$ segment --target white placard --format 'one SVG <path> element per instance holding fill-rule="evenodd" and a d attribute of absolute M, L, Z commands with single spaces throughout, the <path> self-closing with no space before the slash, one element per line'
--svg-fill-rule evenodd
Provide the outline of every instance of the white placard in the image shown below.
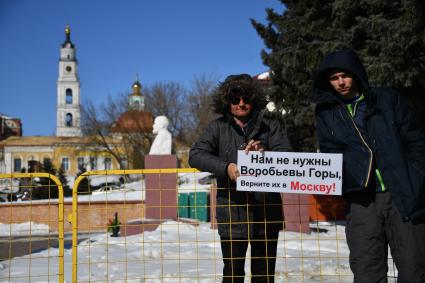
<path fill-rule="evenodd" d="M 318 153 L 282 152 L 265 152 L 251 151 L 247 153 L 243 151 L 238 151 L 238 169 L 241 175 L 237 179 L 237 191 L 275 192 L 309 194 L 330 195 L 341 195 L 342 189 L 342 154 Z"/>

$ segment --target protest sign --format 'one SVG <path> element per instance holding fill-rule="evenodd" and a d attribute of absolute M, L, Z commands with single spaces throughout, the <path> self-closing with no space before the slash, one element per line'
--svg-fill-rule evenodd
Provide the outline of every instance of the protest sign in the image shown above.
<path fill-rule="evenodd" d="M 342 154 L 318 153 L 282 152 L 265 152 L 251 151 L 247 153 L 243 151 L 238 151 L 238 169 L 241 175 L 237 179 L 237 191 L 275 192 L 329 195 L 341 195 L 342 189 Z"/>

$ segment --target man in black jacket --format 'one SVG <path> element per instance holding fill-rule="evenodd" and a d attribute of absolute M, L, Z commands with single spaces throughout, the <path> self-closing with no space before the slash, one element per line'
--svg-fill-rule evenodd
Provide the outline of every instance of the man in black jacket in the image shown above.
<path fill-rule="evenodd" d="M 398 272 L 398 282 L 425 282 L 425 135 L 418 125 L 405 99 L 391 88 L 373 88 L 369 86 L 367 74 L 357 54 L 350 50 L 343 50 L 329 53 L 321 63 L 314 81 L 314 99 L 316 103 L 316 119 L 319 144 L 322 152 L 343 154 L 343 193 L 349 205 L 349 211 L 347 215 L 346 238 L 350 251 L 350 267 L 354 274 L 354 282 L 387 282 L 388 260 L 388 244 Z"/>
<path fill-rule="evenodd" d="M 223 282 L 244 282 L 244 269 L 246 252 L 249 244 L 251 245 L 251 266 L 252 282 L 274 282 L 274 277 L 278 234 L 282 227 L 282 203 L 279 193 L 248 192 L 236 191 L 236 185 L 235 181 L 239 174 L 237 167 L 237 150 L 256 150 L 289 151 L 289 144 L 285 130 L 279 121 L 265 114 L 264 110 L 266 103 L 263 87 L 256 81 L 246 74 L 228 76 L 218 87 L 214 94 L 214 111 L 222 116 L 211 122 L 204 131 L 199 140 L 194 143 L 190 151 L 189 160 L 190 165 L 200 170 L 213 173 L 217 179 L 217 219 L 223 257 Z"/>

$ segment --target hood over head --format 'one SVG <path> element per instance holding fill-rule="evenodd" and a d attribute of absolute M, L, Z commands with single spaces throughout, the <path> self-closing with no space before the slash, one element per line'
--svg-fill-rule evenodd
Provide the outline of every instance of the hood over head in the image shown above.
<path fill-rule="evenodd" d="M 229 75 L 224 81 L 219 84 L 213 93 L 213 107 L 215 112 L 219 114 L 225 115 L 230 112 L 230 102 L 233 96 L 240 96 L 246 98 L 253 107 L 253 111 L 260 111 L 265 108 L 267 102 L 263 87 L 258 81 L 247 74 L 239 74 L 235 75 Z"/>
<path fill-rule="evenodd" d="M 361 92 L 366 92 L 369 88 L 369 83 L 366 71 L 358 55 L 352 50 L 342 50 L 336 51 L 327 54 L 321 63 L 316 73 L 314 80 L 314 84 L 313 99 L 316 103 L 322 101 L 324 93 L 335 93 L 329 81 L 330 72 L 335 71 L 342 71 L 351 74 L 356 83 L 357 86 Z"/>

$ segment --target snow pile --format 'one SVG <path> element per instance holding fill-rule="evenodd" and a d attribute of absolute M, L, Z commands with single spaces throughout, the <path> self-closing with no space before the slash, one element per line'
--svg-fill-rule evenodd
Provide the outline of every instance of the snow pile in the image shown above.
<path fill-rule="evenodd" d="M 197 172 L 193 173 L 179 173 L 178 178 L 178 191 L 179 193 L 202 192 L 208 191 L 211 187 L 211 173 L 205 172 Z"/>
<path fill-rule="evenodd" d="M 162 224 L 154 231 L 131 236 L 114 238 L 106 234 L 93 234 L 78 244 L 78 281 L 84 282 L 107 281 L 132 282 L 177 282 L 221 282 L 222 264 L 220 243 L 217 231 L 211 229 L 209 223 L 204 223 L 198 226 L 194 226 L 180 222 L 169 221 Z M 322 224 L 317 231 L 309 234 L 282 231 L 279 238 L 277 263 L 276 268 L 276 282 L 352 282 L 352 277 L 348 262 L 348 249 L 346 245 L 343 226 Z M 2 263 L 0 270 L 0 278 L 10 273 L 14 276 L 28 276 L 30 271 L 33 278 L 40 278 L 33 282 L 41 282 L 46 281 L 45 274 L 57 272 L 57 261 L 52 260 L 46 265 L 46 257 L 58 256 L 58 249 L 50 248 L 39 253 L 18 258 Z M 65 253 L 65 277 L 67 282 L 71 282 L 72 268 L 72 252 L 69 248 Z M 250 266 L 250 261 L 246 260 L 246 273 L 249 274 Z M 250 257 L 249 250 L 246 258 Z M 245 282 L 249 282 L 249 275 Z"/>
<path fill-rule="evenodd" d="M 78 277 L 79 282 L 209 282 L 221 282 L 222 263 L 219 237 L 216 230 L 211 229 L 209 223 L 204 223 L 196 226 L 181 222 L 169 221 L 163 223 L 154 231 L 126 237 L 111 237 L 105 233 L 90 234 L 86 239 L 80 238 L 77 255 Z M 312 230 L 311 234 L 281 231 L 278 246 L 275 282 L 352 282 L 353 278 L 349 267 L 348 258 L 349 251 L 346 243 L 344 226 L 330 223 L 319 223 L 311 226 Z M 52 282 L 57 281 L 59 249 L 51 248 L 40 252 L 0 262 L 0 281 L 10 279 L 14 282 L 28 282 L 29 273 L 33 282 Z M 65 282 L 72 282 L 72 249 L 66 249 L 64 255 L 65 269 Z M 245 282 L 250 282 L 250 253 L 248 249 L 245 269 L 247 274 Z M 390 260 L 389 273 L 389 282 L 395 282 L 394 277 L 397 273 Z M 13 230 L 18 232 L 22 227 Z"/>
<path fill-rule="evenodd" d="M 45 224 L 38 224 L 31 222 L 24 222 L 26 223 L 12 224 L 4 224 L 0 223 L 0 237 L 20 236 L 33 235 L 45 235 L 49 233 L 49 226 Z"/>

